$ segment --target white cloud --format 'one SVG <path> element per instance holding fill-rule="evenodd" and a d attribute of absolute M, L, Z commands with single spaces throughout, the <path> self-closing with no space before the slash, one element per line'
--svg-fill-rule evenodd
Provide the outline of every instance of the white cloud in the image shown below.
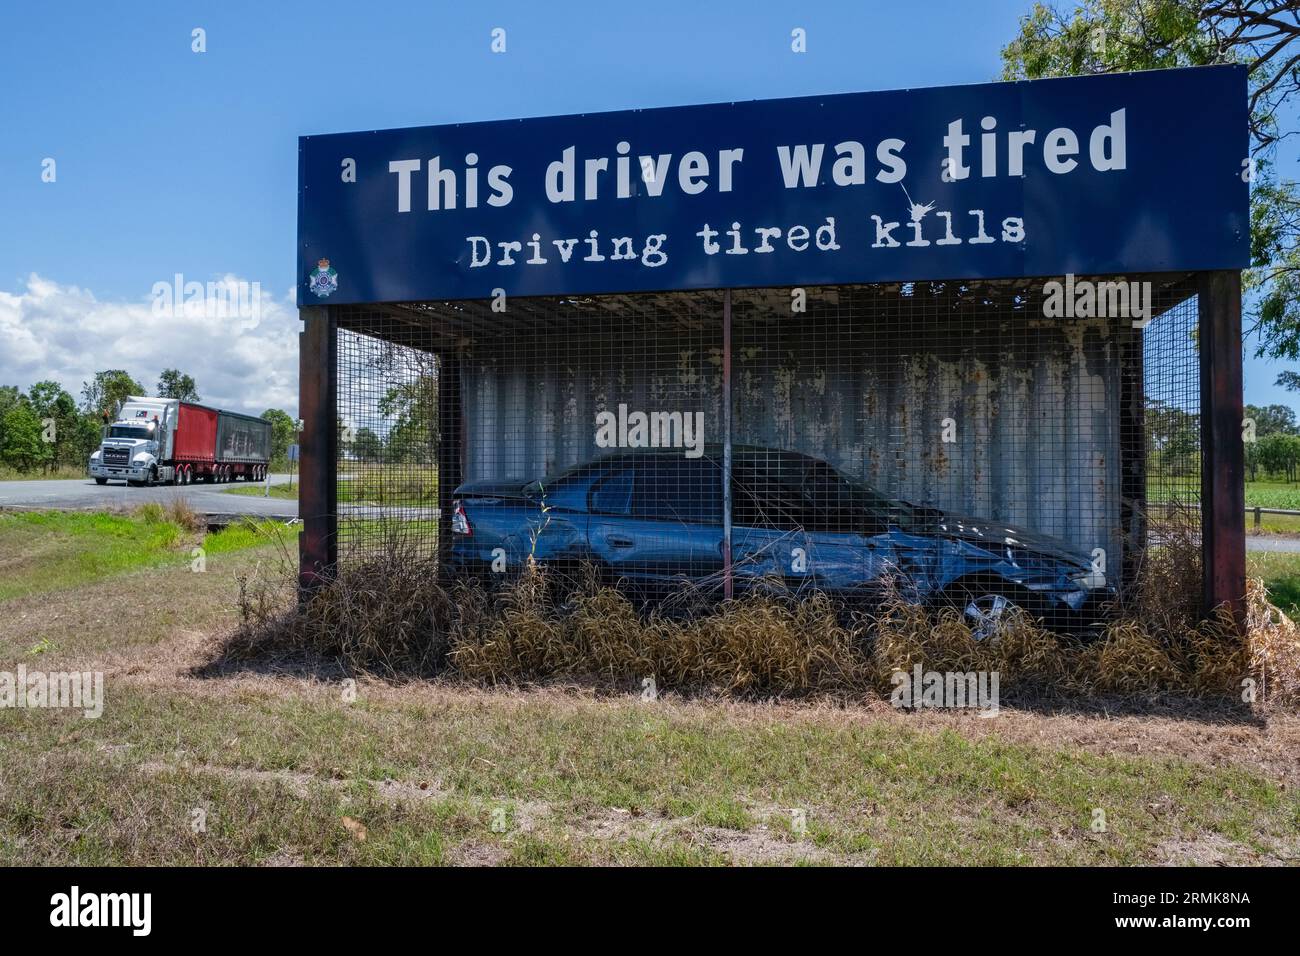
<path fill-rule="evenodd" d="M 81 386 L 98 370 L 124 368 L 152 394 L 162 368 L 174 367 L 193 376 L 204 404 L 257 414 L 270 407 L 280 407 L 296 417 L 298 394 L 298 316 L 292 293 L 282 300 L 261 289 L 256 309 L 244 309 L 244 316 L 217 317 L 221 309 L 213 307 L 209 316 L 196 303 L 175 313 L 157 307 L 154 300 L 101 302 L 88 290 L 66 286 L 31 273 L 23 291 L 13 294 L 0 291 L 0 385 L 16 385 L 25 391 L 33 382 L 48 379 L 59 381 L 79 402 Z M 232 289 L 238 277 L 224 276 L 218 283 Z"/>

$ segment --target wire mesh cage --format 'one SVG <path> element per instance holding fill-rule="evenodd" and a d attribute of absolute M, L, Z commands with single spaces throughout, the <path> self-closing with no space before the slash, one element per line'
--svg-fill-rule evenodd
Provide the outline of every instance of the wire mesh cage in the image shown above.
<path fill-rule="evenodd" d="M 1098 277 L 997 282 L 941 282 L 391 305 L 340 310 L 337 350 L 339 536 L 342 561 L 389 546 L 395 533 L 450 575 L 504 581 L 532 562 L 557 569 L 587 568 L 638 600 L 671 607 L 675 601 L 772 591 L 798 595 L 819 591 L 853 604 L 876 601 L 886 589 L 921 602 L 1018 603 L 1064 627 L 1090 626 L 1134 584 L 1147 549 L 1158 546 L 1170 522 L 1195 535 L 1200 487 L 1197 309 L 1193 276 Z M 1089 287 L 1093 300 L 1085 308 L 1075 291 Z"/>

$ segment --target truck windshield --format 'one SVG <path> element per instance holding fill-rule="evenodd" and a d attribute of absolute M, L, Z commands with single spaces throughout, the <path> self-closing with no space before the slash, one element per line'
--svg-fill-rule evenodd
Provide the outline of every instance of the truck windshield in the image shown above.
<path fill-rule="evenodd" d="M 110 427 L 108 437 L 113 438 L 140 439 L 148 440 L 152 438 L 153 434 L 152 429 L 143 426 L 121 425 L 115 425 Z"/>

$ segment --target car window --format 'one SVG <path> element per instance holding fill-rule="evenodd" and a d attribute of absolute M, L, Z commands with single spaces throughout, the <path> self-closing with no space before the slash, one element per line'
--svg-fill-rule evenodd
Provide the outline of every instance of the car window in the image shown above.
<path fill-rule="evenodd" d="M 633 484 L 633 469 L 623 468 L 599 480 L 593 488 L 589 504 L 592 512 L 605 514 L 624 515 L 628 513 Z"/>
<path fill-rule="evenodd" d="M 753 456 L 736 463 L 733 484 L 733 521 L 740 526 L 788 530 L 797 528 L 818 532 L 878 534 L 897 522 L 896 505 L 865 483 L 844 476 L 827 463 L 802 456 L 775 454 L 768 456 Z"/>
<path fill-rule="evenodd" d="M 769 528 L 791 530 L 803 527 L 806 522 L 804 504 L 798 491 L 777 472 L 740 465 L 733 468 L 733 523 L 740 527 Z"/>
<path fill-rule="evenodd" d="M 874 534 L 884 530 L 891 522 L 891 502 L 866 484 L 850 480 L 823 461 L 811 461 L 807 470 L 802 489 L 812 517 L 814 530 L 827 531 L 861 531 Z"/>
<path fill-rule="evenodd" d="M 702 459 L 690 459 L 664 456 L 645 459 L 637 468 L 632 504 L 632 514 L 651 519 L 720 524 L 722 515 L 721 474 L 715 462 Z"/>

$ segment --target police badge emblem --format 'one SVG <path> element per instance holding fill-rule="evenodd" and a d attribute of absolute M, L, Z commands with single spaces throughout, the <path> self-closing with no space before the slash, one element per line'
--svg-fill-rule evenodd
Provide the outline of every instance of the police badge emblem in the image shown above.
<path fill-rule="evenodd" d="M 312 293 L 321 298 L 327 297 L 338 289 L 337 271 L 331 267 L 328 258 L 321 258 L 316 269 L 309 274 L 309 288 Z"/>

